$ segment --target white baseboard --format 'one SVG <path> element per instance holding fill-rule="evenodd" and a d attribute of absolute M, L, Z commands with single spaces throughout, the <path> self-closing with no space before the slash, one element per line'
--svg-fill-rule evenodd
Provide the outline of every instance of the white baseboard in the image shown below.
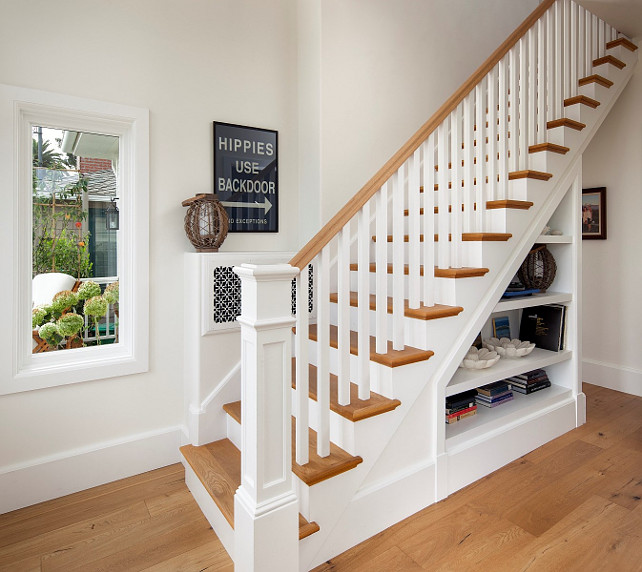
<path fill-rule="evenodd" d="M 0 467 L 0 514 L 38 503 L 172 464 L 180 461 L 179 448 L 184 437 L 185 429 L 179 425 L 154 431 L 133 435 L 124 439 L 98 443 L 91 446 L 37 459 L 20 465 Z"/>
<path fill-rule="evenodd" d="M 630 394 L 637 396 L 642 396 L 642 371 L 637 369 L 610 363 L 587 359 L 582 360 L 582 381 L 588 383 Z"/>

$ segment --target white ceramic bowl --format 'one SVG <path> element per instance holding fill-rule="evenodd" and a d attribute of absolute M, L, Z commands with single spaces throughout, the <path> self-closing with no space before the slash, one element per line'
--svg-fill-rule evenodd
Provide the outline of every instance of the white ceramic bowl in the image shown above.
<path fill-rule="evenodd" d="M 500 359 L 500 355 L 495 351 L 490 350 L 486 348 L 478 349 L 472 346 L 460 365 L 460 367 L 468 369 L 485 369 L 495 364 Z"/>
<path fill-rule="evenodd" d="M 492 351 L 496 351 L 501 357 L 514 358 L 523 357 L 531 353 L 535 347 L 535 344 L 528 341 L 521 341 L 518 339 L 513 339 L 503 338 L 499 339 L 494 337 L 488 339 L 483 342 L 483 346 Z"/>

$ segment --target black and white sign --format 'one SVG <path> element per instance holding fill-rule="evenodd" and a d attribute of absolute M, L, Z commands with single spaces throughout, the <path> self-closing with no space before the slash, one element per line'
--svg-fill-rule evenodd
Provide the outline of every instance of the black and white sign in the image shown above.
<path fill-rule="evenodd" d="M 214 122 L 214 190 L 229 216 L 229 232 L 278 232 L 278 152 L 276 131 L 218 122 Z"/>

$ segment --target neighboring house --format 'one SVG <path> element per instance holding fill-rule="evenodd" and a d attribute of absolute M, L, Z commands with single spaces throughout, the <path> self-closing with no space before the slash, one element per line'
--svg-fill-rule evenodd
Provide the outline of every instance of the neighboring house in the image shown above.
<path fill-rule="evenodd" d="M 228 3 L 195 3 L 191 11 L 168 0 L 155 4 L 153 21 L 145 11 L 151 4 L 103 9 L 63 10 L 49 3 L 19 3 L 1 0 L 0 53 L 21 55 L 3 60 L 0 83 L 146 107 L 151 111 L 150 284 L 150 368 L 145 373 L 4 396 L 0 385 L 0 513 L 179 461 L 178 447 L 185 439 L 183 370 L 184 305 L 183 254 L 191 249 L 183 234 L 181 200 L 212 188 L 211 121 L 218 120 L 279 130 L 280 151 L 281 227 L 277 235 L 230 235 L 221 251 L 295 251 L 355 192 L 537 4 L 535 0 L 479 2 L 364 2 L 357 0 L 337 3 L 284 0 L 269 4 L 256 0 Z M 639 66 L 625 92 L 584 155 L 584 187 L 607 186 L 609 193 L 609 240 L 584 244 L 583 342 L 584 346 L 584 380 L 642 395 L 642 359 L 638 347 L 642 309 L 638 292 L 639 266 L 628 254 L 642 242 L 642 228 L 637 222 L 642 205 L 639 183 L 642 178 L 642 75 Z M 52 37 L 29 33 L 35 20 L 47 21 L 49 30 L 93 30 L 79 50 L 76 37 L 61 34 L 54 42 L 62 54 L 73 48 L 73 82 L 58 69 L 41 66 L 41 54 L 51 48 Z M 238 361 L 238 338 L 231 335 L 212 336 L 206 371 L 214 384 L 226 377 Z M 87 173 L 95 195 L 113 192 L 109 167 Z M 0 359 L 10 360 L 11 337 L 7 335 Z M 12 251 L 2 253 L 3 267 L 12 268 Z"/>

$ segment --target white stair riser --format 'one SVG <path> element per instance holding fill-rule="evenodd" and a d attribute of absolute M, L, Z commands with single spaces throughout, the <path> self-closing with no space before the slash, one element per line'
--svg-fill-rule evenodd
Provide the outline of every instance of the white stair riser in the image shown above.
<path fill-rule="evenodd" d="M 226 430 L 227 438 L 235 445 L 237 449 L 241 450 L 241 425 L 234 419 L 228 414 L 226 414 Z"/>
<path fill-rule="evenodd" d="M 598 114 L 597 110 L 583 104 L 576 104 L 564 107 L 564 117 L 586 124 L 587 128 L 595 122 Z"/>
<path fill-rule="evenodd" d="M 567 163 L 567 159 L 562 154 L 550 151 L 542 151 L 530 154 L 530 167 L 534 170 L 551 173 L 553 172 L 557 172 L 563 168 Z"/>
<path fill-rule="evenodd" d="M 597 66 L 593 66 L 592 74 L 596 74 L 601 76 L 612 81 L 617 81 L 621 74 L 621 70 L 616 66 L 612 64 L 607 62 Z"/>
<path fill-rule="evenodd" d="M 620 60 L 624 62 L 629 66 L 633 65 L 637 62 L 637 57 L 636 52 L 633 52 L 626 48 L 621 46 L 617 46 L 606 50 L 606 55 L 611 55 Z"/>
<path fill-rule="evenodd" d="M 605 104 L 605 102 L 610 100 L 611 95 L 610 89 L 613 89 L 613 86 L 610 88 L 605 87 L 596 83 L 592 82 L 579 87 L 577 92 L 581 95 L 584 95 L 591 98 L 601 102 L 601 106 Z"/>
<path fill-rule="evenodd" d="M 581 132 L 566 126 L 560 126 L 562 127 L 549 128 L 547 131 L 547 142 L 567 147 L 574 149 L 578 147 L 582 139 Z"/>

